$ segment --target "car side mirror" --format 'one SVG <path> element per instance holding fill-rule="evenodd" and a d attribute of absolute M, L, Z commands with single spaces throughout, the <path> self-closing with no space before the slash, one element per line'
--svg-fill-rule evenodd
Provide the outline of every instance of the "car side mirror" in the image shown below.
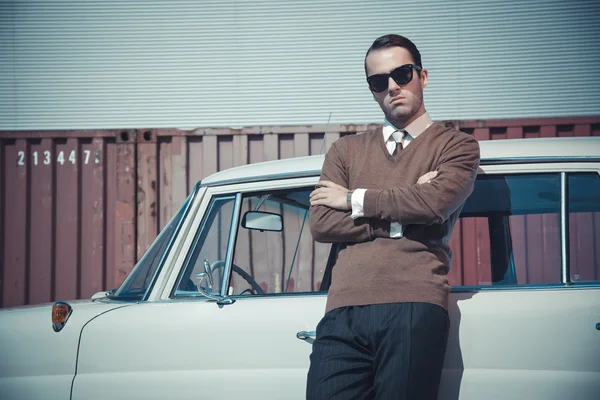
<path fill-rule="evenodd" d="M 274 213 L 259 211 L 249 211 L 244 214 L 242 221 L 242 227 L 248 229 L 252 230 L 269 231 L 274 231 L 279 232 L 283 230 L 283 221 L 281 215 Z"/>

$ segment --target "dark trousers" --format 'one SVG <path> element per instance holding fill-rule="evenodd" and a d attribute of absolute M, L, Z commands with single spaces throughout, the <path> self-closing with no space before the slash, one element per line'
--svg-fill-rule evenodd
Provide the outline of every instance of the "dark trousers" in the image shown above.
<path fill-rule="evenodd" d="M 449 318 L 446 310 L 436 305 L 425 303 L 396 303 L 362 306 L 345 307 L 332 310 L 325 315 L 318 325 L 311 355 L 307 384 L 307 400 L 336 399 L 342 400 L 359 399 L 379 399 L 436 400 L 438 392 L 449 330 Z"/>

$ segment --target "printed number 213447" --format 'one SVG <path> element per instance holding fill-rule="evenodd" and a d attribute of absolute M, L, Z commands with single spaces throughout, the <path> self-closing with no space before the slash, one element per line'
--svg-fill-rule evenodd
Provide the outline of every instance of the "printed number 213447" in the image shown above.
<path fill-rule="evenodd" d="M 73 149 L 70 153 L 62 151 L 59 151 L 54 160 L 50 151 L 45 151 L 41 152 L 35 151 L 31 153 L 31 161 L 32 165 L 41 165 L 39 164 L 50 165 L 53 161 L 63 166 L 66 163 L 76 164 L 77 160 L 77 152 Z M 91 150 L 82 150 L 82 164 L 88 164 L 91 162 L 98 165 L 100 162 L 100 158 L 98 154 L 94 154 L 92 159 Z M 18 166 L 24 166 L 25 164 L 26 155 L 24 151 L 19 151 L 17 163 Z"/>

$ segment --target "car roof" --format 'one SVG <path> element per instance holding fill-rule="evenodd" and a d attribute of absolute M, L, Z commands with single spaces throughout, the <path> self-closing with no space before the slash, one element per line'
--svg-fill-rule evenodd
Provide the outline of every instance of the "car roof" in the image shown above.
<path fill-rule="evenodd" d="M 562 137 L 558 138 L 548 138 L 489 140 L 479 141 L 481 152 L 481 165 L 492 164 L 532 162 L 565 162 L 570 160 L 589 161 L 600 159 L 600 137 Z M 215 186 L 227 184 L 320 175 L 325 155 L 317 155 L 276 160 L 245 165 L 232 168 L 212 174 L 201 181 L 202 186 Z"/>

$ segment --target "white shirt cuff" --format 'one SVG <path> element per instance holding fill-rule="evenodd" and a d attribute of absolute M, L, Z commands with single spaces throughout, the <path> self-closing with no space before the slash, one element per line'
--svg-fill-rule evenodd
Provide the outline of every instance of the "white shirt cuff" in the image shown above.
<path fill-rule="evenodd" d="M 351 197 L 352 212 L 351 217 L 354 219 L 359 218 L 364 216 L 364 211 L 363 206 L 366 189 L 355 189 Z M 395 221 L 390 224 L 390 238 L 399 238 L 403 237 L 403 226 Z"/>
<path fill-rule="evenodd" d="M 352 194 L 351 198 L 352 212 L 351 217 L 354 219 L 364 216 L 364 212 L 363 208 L 364 200 L 366 189 L 355 189 Z"/>

